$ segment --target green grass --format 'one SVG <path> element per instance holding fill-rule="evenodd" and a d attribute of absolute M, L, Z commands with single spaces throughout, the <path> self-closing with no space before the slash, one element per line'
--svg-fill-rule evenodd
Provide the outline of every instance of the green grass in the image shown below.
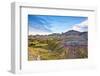
<path fill-rule="evenodd" d="M 70 59 L 70 57 L 68 57 L 72 54 L 68 53 L 71 51 L 67 48 L 64 48 L 61 44 L 59 39 L 52 39 L 54 38 L 50 39 L 52 38 L 44 40 L 41 39 L 39 40 L 40 39 L 28 40 L 28 60 L 30 61 L 39 59 L 37 58 L 40 57 L 40 60 L 49 60 L 64 59 Z M 77 53 L 76 58 L 87 58 L 87 49 L 85 48 L 76 48 L 75 50 Z"/>

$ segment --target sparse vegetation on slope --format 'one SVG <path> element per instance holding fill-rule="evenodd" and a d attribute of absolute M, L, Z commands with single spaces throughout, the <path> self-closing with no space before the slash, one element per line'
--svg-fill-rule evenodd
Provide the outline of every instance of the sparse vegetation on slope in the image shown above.
<path fill-rule="evenodd" d="M 58 34 L 42 35 L 33 35 L 29 36 L 28 41 L 28 59 L 29 61 L 34 60 L 48 60 L 63 59 L 71 59 L 82 58 L 86 58 L 88 57 L 87 42 L 87 32 L 83 33 L 72 30 L 72 31 L 67 32 L 62 34 Z"/>

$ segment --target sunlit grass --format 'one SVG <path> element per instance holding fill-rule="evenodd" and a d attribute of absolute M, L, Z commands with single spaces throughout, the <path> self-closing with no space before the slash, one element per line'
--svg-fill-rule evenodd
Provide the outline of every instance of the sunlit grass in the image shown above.
<path fill-rule="evenodd" d="M 80 47 L 82 48 L 76 47 L 69 47 L 71 48 L 67 47 L 65 47 L 58 41 L 60 40 L 54 40 L 56 39 L 52 40 L 54 39 L 41 40 L 43 39 L 37 40 L 38 39 L 34 40 L 36 39 L 29 41 L 28 46 L 28 59 L 29 61 L 36 60 L 49 60 L 64 59 L 79 58 L 87 58 L 88 56 L 87 48 L 85 47 L 86 48 Z M 74 50 L 71 50 L 72 49 Z"/>

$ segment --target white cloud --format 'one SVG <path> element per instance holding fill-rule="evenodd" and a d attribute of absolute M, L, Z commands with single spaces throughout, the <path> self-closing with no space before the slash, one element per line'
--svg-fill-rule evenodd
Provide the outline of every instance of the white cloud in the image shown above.
<path fill-rule="evenodd" d="M 50 32 L 42 31 L 38 29 L 36 29 L 29 27 L 29 35 L 45 35 L 52 34 Z"/>
<path fill-rule="evenodd" d="M 84 31 L 88 31 L 88 21 L 86 19 L 85 21 L 80 23 L 81 24 L 77 24 L 73 26 L 72 25 L 72 30 L 74 30 L 83 32 Z"/>
<path fill-rule="evenodd" d="M 34 31 L 36 32 L 30 31 L 29 30 L 29 35 L 47 35 L 52 33 L 43 32 L 39 32 L 38 30 L 38 32 Z"/>

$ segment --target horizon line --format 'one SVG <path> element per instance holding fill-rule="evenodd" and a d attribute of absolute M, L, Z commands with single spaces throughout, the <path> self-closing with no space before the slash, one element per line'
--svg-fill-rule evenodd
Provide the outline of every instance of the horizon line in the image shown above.
<path fill-rule="evenodd" d="M 72 30 L 67 30 L 69 31 L 59 33 L 55 33 L 43 34 L 28 34 L 29 36 L 32 35 L 45 35 L 56 34 L 61 34 L 71 31 L 76 31 L 82 33 L 83 32 L 87 32 L 89 31 L 84 31 Z"/>

